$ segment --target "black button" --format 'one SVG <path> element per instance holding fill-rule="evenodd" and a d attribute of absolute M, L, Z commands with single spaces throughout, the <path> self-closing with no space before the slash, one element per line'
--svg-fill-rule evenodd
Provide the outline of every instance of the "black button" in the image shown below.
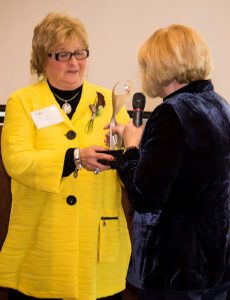
<path fill-rule="evenodd" d="M 77 201 L 76 197 L 72 195 L 69 195 L 66 200 L 66 202 L 70 205 L 75 205 Z"/>
<path fill-rule="evenodd" d="M 72 140 L 73 139 L 76 137 L 76 133 L 72 130 L 69 130 L 66 135 L 68 139 Z"/>

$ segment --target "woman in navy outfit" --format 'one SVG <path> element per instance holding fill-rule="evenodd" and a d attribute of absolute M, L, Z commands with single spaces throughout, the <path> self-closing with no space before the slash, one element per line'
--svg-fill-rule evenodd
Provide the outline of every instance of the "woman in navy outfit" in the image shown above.
<path fill-rule="evenodd" d="M 134 209 L 132 240 L 132 255 L 128 276 L 128 282 L 137 287 L 139 292 L 139 299 L 170 300 L 227 300 L 230 287 L 230 248 L 229 244 L 230 190 L 230 105 L 216 92 L 210 79 L 211 63 L 209 48 L 203 38 L 193 29 L 180 25 L 172 25 L 167 28 L 159 29 L 144 43 L 139 52 L 138 58 L 143 80 L 143 90 L 151 98 L 160 97 L 164 100 L 151 114 L 145 126 L 137 128 L 131 122 L 124 127 L 120 126 L 114 127 L 113 132 L 122 136 L 126 148 L 117 166 L 117 170 L 125 186 Z"/>

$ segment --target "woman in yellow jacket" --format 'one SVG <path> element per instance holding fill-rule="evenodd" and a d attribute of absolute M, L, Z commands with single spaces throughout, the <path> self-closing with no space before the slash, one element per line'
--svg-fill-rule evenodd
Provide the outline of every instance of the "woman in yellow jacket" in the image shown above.
<path fill-rule="evenodd" d="M 39 24 L 35 27 L 32 45 L 31 70 L 42 78 L 39 82 L 14 92 L 8 100 L 2 135 L 2 155 L 5 167 L 12 180 L 12 207 L 8 233 L 0 253 L 0 286 L 10 287 L 10 299 L 63 299 L 94 300 L 99 298 L 114 299 L 121 299 L 120 293 L 125 287 L 125 280 L 130 254 L 130 242 L 125 218 L 121 202 L 121 187 L 115 170 L 98 162 L 98 159 L 112 160 L 113 156 L 96 152 L 104 149 L 104 126 L 109 123 L 112 113 L 111 91 L 89 83 L 84 79 L 87 60 L 89 54 L 87 35 L 84 27 L 79 20 L 66 15 L 51 13 Z M 129 118 L 124 106 L 117 115 L 117 122 L 126 123 Z"/>

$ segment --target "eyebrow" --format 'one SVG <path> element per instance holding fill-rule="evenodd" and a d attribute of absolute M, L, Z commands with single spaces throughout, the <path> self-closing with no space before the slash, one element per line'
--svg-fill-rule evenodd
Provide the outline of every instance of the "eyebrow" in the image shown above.
<path fill-rule="evenodd" d="M 70 51 L 72 50 L 67 50 L 66 48 L 60 47 L 61 48 L 57 48 L 57 49 L 50 52 L 73 52 L 81 50 L 85 50 L 86 48 L 83 47 L 75 49 L 76 50 Z"/>

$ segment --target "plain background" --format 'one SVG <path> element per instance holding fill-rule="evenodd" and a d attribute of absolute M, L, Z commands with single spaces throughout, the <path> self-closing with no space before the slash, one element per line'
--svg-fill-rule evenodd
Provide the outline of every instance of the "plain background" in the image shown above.
<path fill-rule="evenodd" d="M 0 51 L 0 104 L 5 104 L 10 94 L 15 90 L 34 82 L 38 78 L 30 76 L 30 64 L 31 42 L 34 28 L 50 11 L 66 12 L 80 19 L 85 25 L 89 34 L 90 50 L 90 56 L 87 71 L 87 80 L 111 89 L 117 81 L 123 84 L 127 79 L 132 80 L 134 88 L 133 92 L 141 91 L 141 81 L 136 57 L 139 48 L 146 39 L 158 28 L 167 26 L 173 23 L 182 24 L 192 27 L 200 32 L 206 39 L 212 52 L 214 68 L 212 78 L 216 91 L 230 101 L 230 61 L 229 57 L 230 53 L 230 0 L 163 0 L 157 1 L 151 0 L 30 0 L 0 0 L 0 38 L 1 42 Z M 161 100 L 157 99 L 147 99 L 146 110 L 151 111 Z M 127 107 L 131 108 L 131 96 L 126 103 Z"/>

